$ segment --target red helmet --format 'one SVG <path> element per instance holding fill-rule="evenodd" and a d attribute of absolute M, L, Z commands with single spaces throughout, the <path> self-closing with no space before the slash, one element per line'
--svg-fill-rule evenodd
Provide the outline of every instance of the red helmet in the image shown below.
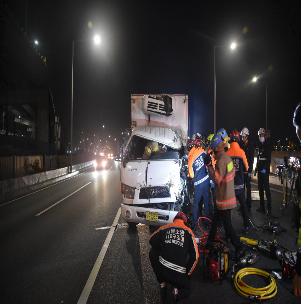
<path fill-rule="evenodd" d="M 179 219 L 183 220 L 185 224 L 188 222 L 188 218 L 187 218 L 186 214 L 180 211 L 180 212 L 177 213 L 174 219 L 174 220 Z"/>
<path fill-rule="evenodd" d="M 240 139 L 240 132 L 237 130 L 232 130 L 230 134 L 230 138 L 232 142 L 233 141 L 238 142 Z"/>

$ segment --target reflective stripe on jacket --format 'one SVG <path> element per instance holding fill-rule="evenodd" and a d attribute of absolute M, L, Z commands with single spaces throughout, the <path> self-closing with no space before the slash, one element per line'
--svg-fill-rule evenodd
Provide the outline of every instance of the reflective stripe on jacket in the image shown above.
<path fill-rule="evenodd" d="M 157 252 L 159 256 L 159 260 L 163 267 L 173 270 L 180 273 L 185 273 L 187 272 L 189 276 L 196 267 L 199 257 L 199 253 L 197 244 L 195 240 L 195 237 L 191 229 L 185 225 L 183 221 L 179 219 L 175 219 L 173 223 L 162 226 L 150 236 L 150 243 L 153 249 Z"/>
<path fill-rule="evenodd" d="M 205 177 L 209 175 L 208 174 L 207 168 L 204 162 L 204 159 L 206 155 L 206 153 L 204 149 L 200 147 L 195 149 L 192 154 L 188 160 L 188 165 L 189 177 L 195 180 L 194 181 L 194 182 L 203 181 L 209 180 Z"/>

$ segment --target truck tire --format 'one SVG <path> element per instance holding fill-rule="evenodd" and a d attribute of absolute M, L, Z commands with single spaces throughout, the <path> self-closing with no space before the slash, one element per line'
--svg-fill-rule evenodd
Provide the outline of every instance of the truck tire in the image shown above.
<path fill-rule="evenodd" d="M 131 222 L 127 222 L 128 224 L 129 229 L 133 231 L 135 231 L 137 228 L 136 229 L 137 223 Z"/>

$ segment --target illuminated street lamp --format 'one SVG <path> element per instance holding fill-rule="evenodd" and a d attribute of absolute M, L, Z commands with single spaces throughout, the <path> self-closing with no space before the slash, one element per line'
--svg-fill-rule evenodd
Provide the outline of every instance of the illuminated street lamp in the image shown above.
<path fill-rule="evenodd" d="M 225 45 L 214 45 L 213 50 L 213 62 L 214 70 L 213 68 L 214 76 L 214 135 L 216 132 L 216 49 L 218 48 L 222 48 L 227 46 Z M 238 45 L 236 41 L 232 41 L 230 44 L 230 48 L 231 52 L 233 52 L 237 49 Z"/>
<path fill-rule="evenodd" d="M 39 45 L 39 41 L 36 39 L 35 38 L 34 43 L 37 47 Z"/>
<path fill-rule="evenodd" d="M 256 83 L 258 81 L 258 77 L 257 76 L 253 76 L 252 80 L 251 81 L 252 83 Z"/>
<path fill-rule="evenodd" d="M 230 48 L 233 52 L 237 47 L 238 46 L 236 42 L 234 40 L 232 43 L 231 41 Z"/>
<path fill-rule="evenodd" d="M 102 42 L 101 37 L 99 34 L 95 34 L 93 37 L 93 41 L 95 45 L 99 46 Z"/>

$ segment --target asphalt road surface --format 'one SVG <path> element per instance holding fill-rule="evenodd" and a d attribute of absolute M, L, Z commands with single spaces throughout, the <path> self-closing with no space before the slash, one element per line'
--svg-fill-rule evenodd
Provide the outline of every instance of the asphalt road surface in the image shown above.
<path fill-rule="evenodd" d="M 148 226 L 138 225 L 136 230 L 130 230 L 120 215 L 120 204 L 121 200 L 119 174 L 119 167 L 117 163 L 113 169 L 96 172 L 85 172 L 35 193 L 11 202 L 9 204 L 0 206 L 0 272 L 1 276 L 0 303 L 160 303 L 158 285 L 150 266 L 148 257 L 149 247 L 148 243 L 150 232 Z M 192 294 L 186 303 L 245 303 L 249 301 L 238 295 L 228 278 L 219 283 L 213 283 L 203 278 L 201 265 L 198 266 L 192 277 Z M 282 217 L 279 211 L 281 193 L 273 191 L 273 209 L 283 227 L 288 231 L 277 236 L 280 243 L 291 249 L 295 248 L 295 232 L 291 227 L 291 209 L 287 210 Z M 300 299 L 296 298 L 291 294 L 291 281 L 279 281 L 278 286 L 278 295 L 268 303 L 300 303 Z M 263 268 L 279 268 L 277 261 L 261 256 L 255 266 Z M 259 202 L 254 200 L 252 217 L 258 225 L 264 223 L 264 217 L 254 212 Z M 236 209 L 233 213 L 233 220 L 239 233 L 241 228 L 241 219 Z M 253 232 L 248 235 L 270 239 L 274 237 L 269 233 Z"/>

